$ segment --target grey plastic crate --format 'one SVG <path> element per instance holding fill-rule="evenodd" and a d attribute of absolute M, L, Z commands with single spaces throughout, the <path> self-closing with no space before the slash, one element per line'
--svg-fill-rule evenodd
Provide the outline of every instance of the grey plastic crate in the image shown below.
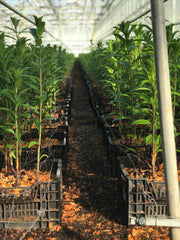
<path fill-rule="evenodd" d="M 53 171 L 56 171 L 56 180 L 54 181 L 39 182 L 33 186 L 23 187 L 18 187 L 19 190 L 21 190 L 21 193 L 16 195 L 12 192 L 17 189 L 16 187 L 6 188 L 0 188 L 0 228 L 34 228 L 38 227 L 43 228 L 48 228 L 50 223 L 54 224 L 60 224 L 61 220 L 62 194 L 62 164 L 60 159 L 58 160 L 53 160 L 55 165 L 52 167 Z"/>
<path fill-rule="evenodd" d="M 124 167 L 127 164 L 128 160 L 126 157 L 118 157 L 117 158 L 119 162 L 119 175 L 118 179 L 119 189 L 119 196 L 121 200 L 126 217 L 127 224 L 130 225 L 132 224 L 131 219 L 132 217 L 137 219 L 141 217 L 167 217 L 168 215 L 167 203 L 166 186 L 165 182 L 157 182 L 152 180 L 148 180 L 145 178 L 133 178 L 128 175 Z"/>

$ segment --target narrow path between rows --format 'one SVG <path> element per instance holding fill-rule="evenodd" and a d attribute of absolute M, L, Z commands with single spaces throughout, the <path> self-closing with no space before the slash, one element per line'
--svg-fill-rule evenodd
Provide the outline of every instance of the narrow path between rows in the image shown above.
<path fill-rule="evenodd" d="M 67 224 L 67 227 L 78 233 L 80 239 L 96 239 L 97 237 L 100 239 L 111 239 L 109 235 L 113 234 L 112 226 L 106 226 L 111 225 L 110 218 L 115 220 L 117 209 L 117 190 L 116 179 L 112 178 L 106 161 L 106 150 L 103 144 L 103 136 L 101 130 L 97 126 L 97 121 L 90 104 L 87 88 L 81 74 L 79 66 L 77 61 L 75 68 L 75 73 L 73 95 L 71 111 L 72 116 L 71 117 L 69 131 L 69 144 L 68 163 L 64 180 L 64 198 L 63 219 L 62 224 Z M 114 222 L 115 226 L 118 223 Z M 105 232 L 101 231 L 104 229 Z"/>

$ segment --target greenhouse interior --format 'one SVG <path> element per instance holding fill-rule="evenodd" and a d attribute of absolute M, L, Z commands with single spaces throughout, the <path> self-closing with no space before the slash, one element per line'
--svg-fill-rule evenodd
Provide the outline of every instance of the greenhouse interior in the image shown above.
<path fill-rule="evenodd" d="M 10 1 L 0 1 L 9 5 L 17 11 L 27 17 L 30 21 L 19 16 L 6 6 L 0 4 L 1 8 L 1 22 L 0 31 L 7 32 L 6 27 L 11 25 L 10 17 L 16 17 L 20 19 L 20 29 L 22 30 L 32 26 L 33 19 L 33 15 L 42 16 L 46 24 L 46 32 L 44 35 L 44 42 L 52 44 L 60 45 L 67 49 L 67 51 L 72 53 L 77 56 L 81 53 L 90 52 L 92 44 L 96 45 L 99 40 L 104 42 L 112 38 L 113 27 L 123 21 L 140 22 L 147 24 L 151 24 L 150 17 L 150 1 L 148 0 L 102 0 L 41 0 L 37 1 L 33 0 L 12 0 Z M 180 2 L 177 0 L 169 0 L 165 2 L 165 14 L 167 22 L 175 24 L 175 29 L 179 29 L 180 18 L 179 14 Z"/>
<path fill-rule="evenodd" d="M 180 240 L 180 33 L 180 0 L 0 0 L 0 176 L 0 239 L 21 240 L 141 240 Z"/>

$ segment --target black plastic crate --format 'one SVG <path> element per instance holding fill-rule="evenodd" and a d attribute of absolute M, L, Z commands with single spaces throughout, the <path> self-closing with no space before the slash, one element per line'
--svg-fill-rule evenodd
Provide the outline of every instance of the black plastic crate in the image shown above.
<path fill-rule="evenodd" d="M 62 209 L 62 164 L 60 159 L 56 160 L 51 160 L 51 165 L 54 164 L 51 168 L 56 174 L 56 179 L 52 181 L 39 182 L 31 186 L 26 187 L 22 187 L 0 188 L 0 228 L 34 228 L 38 227 L 43 228 L 47 228 L 51 226 L 48 224 L 60 224 L 61 220 Z M 14 193 L 17 189 L 22 192 L 15 195 Z"/>
<path fill-rule="evenodd" d="M 116 157 L 119 162 L 119 174 L 118 178 L 119 190 L 119 194 L 120 200 L 122 204 L 123 212 L 125 212 L 126 218 L 126 222 L 129 226 L 133 223 L 132 218 L 137 220 L 142 217 L 146 218 L 149 217 L 168 217 L 167 203 L 166 186 L 165 182 L 158 182 L 144 178 L 133 178 L 128 175 L 125 169 L 129 162 L 129 158 L 122 156 L 124 157 Z"/>
<path fill-rule="evenodd" d="M 56 111 L 60 113 L 60 115 L 58 119 L 56 120 L 52 120 L 55 122 L 57 122 L 57 120 L 61 120 L 59 119 L 63 117 L 61 116 L 69 116 L 70 118 L 71 112 L 71 97 L 69 93 L 68 96 L 65 100 L 61 101 L 63 102 L 56 103 Z"/>
<path fill-rule="evenodd" d="M 69 125 L 68 121 L 68 117 L 64 117 L 64 123 L 61 125 L 57 127 L 53 127 L 43 128 L 42 131 L 42 138 L 45 137 L 50 137 L 57 138 L 55 137 L 59 134 L 59 131 L 61 135 L 65 133 L 63 132 L 66 132 L 67 144 L 68 142 L 68 129 Z M 30 130 L 30 133 L 26 132 L 22 138 L 24 139 L 27 138 L 38 138 L 39 134 L 39 132 L 37 128 L 34 128 Z M 58 133 L 56 133 L 57 131 Z M 54 133 L 54 137 L 53 136 Z"/>
<path fill-rule="evenodd" d="M 48 167 L 51 161 L 48 159 L 62 159 L 63 163 L 63 167 L 66 166 L 67 162 L 67 153 L 68 149 L 67 138 L 67 134 L 64 130 L 63 132 L 53 132 L 55 133 L 48 132 L 44 134 L 44 137 L 48 137 L 52 138 L 59 139 L 61 143 L 60 144 L 52 145 L 46 146 L 48 147 L 41 148 L 40 153 L 41 157 L 44 153 L 45 155 L 41 160 L 39 165 L 43 165 L 45 171 Z M 24 165 L 25 169 L 30 169 L 28 168 L 34 167 L 37 161 L 37 148 L 32 147 L 30 148 L 23 148 L 21 154 L 21 163 Z M 25 133 L 24 138 L 29 138 L 32 140 L 34 139 L 30 137 L 34 137 L 34 138 L 38 137 L 38 135 L 35 131 L 32 135 L 30 134 L 26 134 Z M 5 159 L 4 155 L 1 151 L 0 154 L 0 161 L 1 167 L 4 167 Z"/>
<path fill-rule="evenodd" d="M 125 156 L 126 154 L 127 146 L 120 144 L 116 144 L 113 142 L 112 133 L 110 130 L 104 132 L 104 141 L 106 145 L 107 155 L 107 159 L 109 163 L 111 168 L 111 172 L 113 177 L 117 177 L 119 173 L 119 164 L 117 160 L 117 156 Z"/>
<path fill-rule="evenodd" d="M 57 159 L 59 158 L 63 160 L 63 166 L 64 164 L 67 160 L 68 143 L 67 138 L 67 132 L 65 131 L 57 131 L 53 133 L 51 132 L 47 132 L 43 134 L 43 137 L 47 137 L 51 139 L 57 139 L 61 142 L 58 144 L 50 145 L 46 147 L 41 148 L 41 152 L 40 155 L 42 155 L 44 154 L 48 156 L 48 158 Z M 30 163 L 30 165 L 32 161 L 36 161 L 37 155 L 37 148 L 33 148 L 33 147 L 31 148 L 27 148 L 22 150 L 22 161 L 28 163 L 26 164 Z M 33 136 L 34 138 L 38 137 L 37 135 L 33 134 Z M 45 157 L 42 160 L 47 158 Z M 31 139 L 32 141 L 33 139 L 33 138 Z"/>

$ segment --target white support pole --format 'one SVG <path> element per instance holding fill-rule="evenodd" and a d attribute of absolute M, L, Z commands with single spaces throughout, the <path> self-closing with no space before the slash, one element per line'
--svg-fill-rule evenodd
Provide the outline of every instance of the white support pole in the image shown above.
<path fill-rule="evenodd" d="M 152 23 L 153 29 L 154 46 L 155 52 L 156 71 L 158 92 L 159 104 L 159 108 L 161 128 L 162 143 L 163 151 L 163 158 L 165 170 L 165 175 L 167 188 L 168 202 L 168 207 L 171 218 L 180 218 L 179 195 L 178 177 L 177 170 L 176 151 L 174 131 L 171 95 L 170 80 L 168 59 L 168 55 L 166 34 L 165 21 L 164 4 L 164 0 L 151 0 Z M 171 228 L 172 240 L 180 240 L 180 228 Z"/>

